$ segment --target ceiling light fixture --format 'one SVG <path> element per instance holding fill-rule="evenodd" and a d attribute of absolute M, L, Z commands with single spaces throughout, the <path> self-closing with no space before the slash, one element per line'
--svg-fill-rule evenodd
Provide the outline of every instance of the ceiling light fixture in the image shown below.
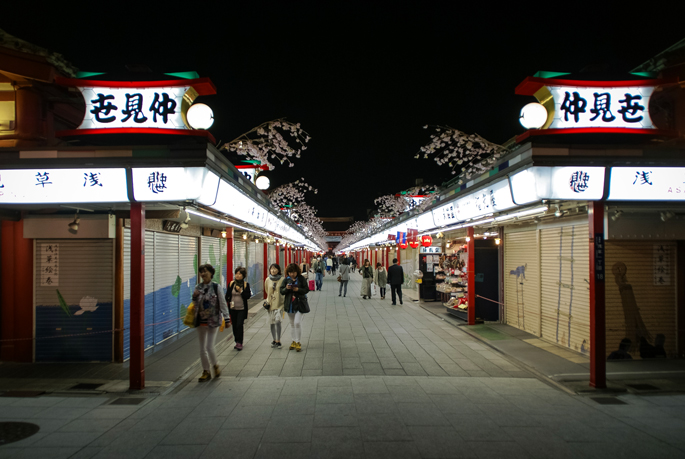
<path fill-rule="evenodd" d="M 79 228 L 80 218 L 78 217 L 78 213 L 79 211 L 77 210 L 74 216 L 74 220 L 70 223 L 68 225 L 69 231 L 73 233 L 77 232 Z"/>
<path fill-rule="evenodd" d="M 623 212 L 624 211 L 618 210 L 617 210 L 613 213 L 615 214 L 611 216 L 611 220 L 613 221 L 617 221 L 622 216 Z"/>

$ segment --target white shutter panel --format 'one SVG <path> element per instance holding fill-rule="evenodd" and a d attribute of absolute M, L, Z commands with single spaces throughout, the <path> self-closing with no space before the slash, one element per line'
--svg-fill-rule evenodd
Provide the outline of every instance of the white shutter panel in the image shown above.
<path fill-rule="evenodd" d="M 183 318 L 192 299 L 192 293 L 196 284 L 198 283 L 198 239 L 195 237 L 180 236 L 179 267 L 179 275 L 181 279 L 181 285 L 179 295 L 179 317 Z M 179 331 L 189 328 L 179 319 Z"/>
<path fill-rule="evenodd" d="M 154 300 L 155 284 L 154 280 L 155 268 L 155 233 L 147 230 L 145 233 L 145 309 L 144 313 L 145 317 L 144 321 L 145 327 L 144 337 L 145 349 L 154 346 L 154 339 L 155 325 L 146 326 L 149 324 L 154 324 L 155 310 Z"/>
<path fill-rule="evenodd" d="M 534 229 L 529 231 L 510 233 L 505 233 L 504 240 L 504 281 L 505 315 L 507 324 L 536 335 L 540 337 L 540 277 L 539 254 L 537 236 L 537 231 Z"/>
<path fill-rule="evenodd" d="M 125 329 L 124 331 L 123 346 L 123 356 L 124 360 L 128 360 L 130 357 L 130 302 L 131 294 L 130 289 L 131 265 L 130 261 L 131 251 L 131 232 L 130 228 L 124 228 L 124 245 L 123 264 L 124 304 L 123 325 Z"/>
<path fill-rule="evenodd" d="M 264 243 L 256 243 L 256 259 L 255 268 L 256 276 L 255 283 L 251 284 L 253 296 L 261 295 L 263 293 L 264 275 L 265 270 L 264 263 Z"/>
<path fill-rule="evenodd" d="M 177 288 L 179 288 L 181 282 L 178 270 L 179 258 L 179 236 L 175 234 L 155 233 L 155 256 L 154 283 L 155 287 L 154 298 L 154 309 L 155 335 L 154 342 L 157 344 L 178 332 L 179 305 Z"/>

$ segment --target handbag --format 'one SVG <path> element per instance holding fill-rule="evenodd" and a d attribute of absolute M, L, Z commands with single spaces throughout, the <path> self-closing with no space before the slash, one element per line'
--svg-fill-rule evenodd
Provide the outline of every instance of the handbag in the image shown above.
<path fill-rule="evenodd" d="M 225 320 L 222 315 L 222 317 L 221 324 L 219 330 L 219 332 L 223 332 L 225 328 Z"/>
<path fill-rule="evenodd" d="M 184 325 L 185 325 L 192 328 L 196 327 L 195 320 L 195 305 L 193 301 L 187 308 L 187 312 L 185 316 L 183 321 Z"/>
<path fill-rule="evenodd" d="M 307 298 L 306 296 L 304 296 L 296 298 L 296 301 L 297 311 L 304 314 L 305 313 L 309 313 L 310 309 Z"/>
<path fill-rule="evenodd" d="M 266 300 L 262 305 L 264 309 L 268 311 L 270 310 L 270 305 Z"/>
<path fill-rule="evenodd" d="M 337 280 L 338 282 L 342 282 L 342 275 L 338 275 Z"/>

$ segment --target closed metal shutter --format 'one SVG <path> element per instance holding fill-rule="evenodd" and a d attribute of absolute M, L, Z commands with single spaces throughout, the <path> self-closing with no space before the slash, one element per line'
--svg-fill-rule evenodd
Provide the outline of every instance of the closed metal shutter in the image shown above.
<path fill-rule="evenodd" d="M 113 357 L 113 332 L 114 264 L 114 239 L 49 240 L 40 239 L 35 241 L 35 333 L 36 337 L 35 358 L 36 362 L 61 361 L 94 361 L 111 362 Z M 46 271 L 58 272 L 47 280 Z M 52 339 L 42 338 L 59 337 Z"/>
<path fill-rule="evenodd" d="M 590 344 L 589 333 L 590 329 L 589 310 L 589 232 L 587 223 L 540 230 L 541 288 L 541 308 L 542 320 L 541 324 L 542 338 L 579 352 L 588 354 Z"/>
<path fill-rule="evenodd" d="M 540 266 L 537 230 L 534 229 L 522 232 L 504 233 L 504 281 L 505 315 L 507 324 L 540 337 Z"/>
<path fill-rule="evenodd" d="M 405 280 L 402 288 L 415 290 L 417 285 L 414 280 L 413 275 L 414 271 L 419 268 L 417 268 L 417 255 L 418 249 L 409 248 L 401 250 L 400 255 L 400 264 L 403 269 Z"/>
<path fill-rule="evenodd" d="M 144 337 L 145 349 L 148 349 L 154 346 L 155 326 L 147 324 L 154 324 L 154 299 L 155 285 L 154 281 L 155 277 L 155 247 L 154 242 L 155 232 L 145 232 L 145 309 L 144 313 L 145 317 L 144 321 L 145 327 Z"/>
<path fill-rule="evenodd" d="M 155 325 L 154 336 L 154 343 L 157 344 L 178 332 L 179 305 L 178 290 L 181 280 L 178 272 L 179 254 L 179 236 L 174 234 L 155 233 L 154 238 L 155 242 L 154 295 L 154 321 Z"/>
<path fill-rule="evenodd" d="M 124 243 L 123 266 L 124 301 L 123 324 L 124 328 L 123 351 L 124 360 L 130 359 L 130 288 L 131 266 L 130 262 L 131 250 L 131 232 L 130 228 L 124 228 Z"/>
<path fill-rule="evenodd" d="M 605 272 L 606 276 L 606 347 L 607 355 L 618 349 L 622 339 L 627 338 L 631 340 L 631 347 L 629 351 L 633 359 L 640 359 L 640 342 L 643 337 L 643 351 L 650 351 L 651 346 L 662 344 L 668 357 L 677 357 L 676 284 L 676 242 L 638 241 L 618 241 L 612 240 L 606 242 Z"/>
<path fill-rule="evenodd" d="M 256 277 L 253 285 L 252 281 L 251 284 L 253 296 L 256 296 L 263 293 L 264 277 L 265 268 L 264 265 L 264 243 L 256 243 L 254 244 L 256 251 L 255 269 Z"/>
<path fill-rule="evenodd" d="M 276 247 L 273 245 L 268 245 L 267 253 L 268 253 L 267 257 L 268 265 L 271 266 L 271 265 L 276 263 Z M 268 272 L 268 268 L 267 266 L 267 270 Z"/>
<path fill-rule="evenodd" d="M 198 239 L 194 237 L 179 236 L 180 247 L 178 264 L 179 274 L 181 282 L 178 297 L 180 305 L 179 308 L 179 317 L 184 318 L 187 311 L 187 308 L 192 300 L 192 293 L 198 282 Z M 179 332 L 189 328 L 179 319 Z"/>
<path fill-rule="evenodd" d="M 202 264 L 210 263 L 215 269 L 215 275 L 213 280 L 225 287 L 226 271 L 227 262 L 226 264 L 226 240 L 222 239 L 205 236 L 202 236 L 202 245 L 201 254 Z"/>
<path fill-rule="evenodd" d="M 239 267 L 247 267 L 247 242 L 240 240 L 235 240 L 234 245 L 234 270 Z"/>
<path fill-rule="evenodd" d="M 246 267 L 248 273 L 247 282 L 249 282 L 254 296 L 258 287 L 259 279 L 258 267 L 258 263 L 261 264 L 257 258 L 257 251 L 256 244 L 250 241 L 247 245 L 247 263 Z"/>

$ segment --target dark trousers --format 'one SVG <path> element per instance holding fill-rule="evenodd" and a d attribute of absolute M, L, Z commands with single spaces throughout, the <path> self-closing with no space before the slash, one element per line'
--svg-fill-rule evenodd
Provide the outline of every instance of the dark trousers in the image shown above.
<path fill-rule="evenodd" d="M 385 297 L 386 293 L 386 288 L 384 287 L 380 288 L 379 287 L 380 292 L 380 296 L 383 297 Z"/>
<path fill-rule="evenodd" d="M 396 285 L 391 284 L 390 289 L 391 287 L 391 291 L 392 303 L 395 304 L 396 302 L 396 295 L 399 296 L 399 301 L 401 305 L 402 303 L 402 293 L 401 286 L 402 288 L 402 284 Z"/>
<path fill-rule="evenodd" d="M 247 318 L 248 312 L 247 308 L 241 310 L 229 309 L 229 313 L 232 325 L 233 332 L 235 343 L 243 344 L 244 328 L 244 322 Z"/>

